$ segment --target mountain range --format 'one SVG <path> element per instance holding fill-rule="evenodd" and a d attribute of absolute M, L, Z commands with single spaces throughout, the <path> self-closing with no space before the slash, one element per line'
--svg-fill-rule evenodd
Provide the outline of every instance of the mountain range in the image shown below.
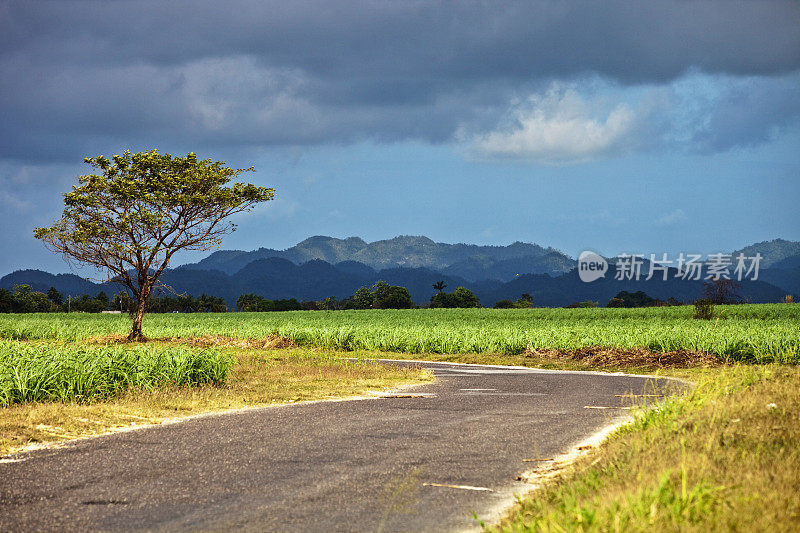
<path fill-rule="evenodd" d="M 702 281 L 676 279 L 672 270 L 668 280 L 616 280 L 612 273 L 589 284 L 579 280 L 576 260 L 554 248 L 519 242 L 506 246 L 489 246 L 438 243 L 421 236 L 405 236 L 369 243 L 355 236 L 345 239 L 315 236 L 285 250 L 261 248 L 253 251 L 217 251 L 196 263 L 183 265 L 165 272 L 161 280 L 177 292 L 198 296 L 202 293 L 223 297 L 231 308 L 240 294 L 253 293 L 270 299 L 293 298 L 300 300 L 318 300 L 330 296 L 341 298 L 351 295 L 361 286 L 369 286 L 379 280 L 407 287 L 416 303 L 426 303 L 435 292 L 431 285 L 443 280 L 450 291 L 461 285 L 470 288 L 480 299 L 483 306 L 491 306 L 499 299 L 517 299 L 523 292 L 533 294 L 536 306 L 564 306 L 576 301 L 594 300 L 603 305 L 620 291 L 643 291 L 655 298 L 665 300 L 671 297 L 688 303 L 702 295 Z M 743 280 L 739 293 L 744 300 L 755 302 L 778 302 L 787 294 L 800 295 L 800 243 L 778 239 L 751 245 L 732 253 L 753 256 L 758 252 L 762 257 L 758 281 Z M 95 294 L 101 290 L 107 293 L 116 292 L 118 288 L 90 282 L 72 274 L 51 274 L 36 270 L 21 270 L 0 278 L 0 288 L 11 289 L 15 284 L 27 283 L 36 290 L 45 291 L 52 285 L 65 295 Z M 647 272 L 646 260 L 642 271 Z"/>
<path fill-rule="evenodd" d="M 342 239 L 315 235 L 285 250 L 263 248 L 253 251 L 217 251 L 197 263 L 184 265 L 177 268 L 197 270 L 217 270 L 229 274 L 234 274 L 255 260 L 270 258 L 282 258 L 299 265 L 314 260 L 321 260 L 334 265 L 344 262 L 357 262 L 377 270 L 392 268 L 425 268 L 472 281 L 491 279 L 503 280 L 512 278 L 518 273 L 542 273 L 559 274 L 567 272 L 576 266 L 575 260 L 567 255 L 552 248 L 544 248 L 536 244 L 517 242 L 507 246 L 487 246 L 438 243 L 424 236 L 403 236 L 368 243 L 357 237 Z"/>

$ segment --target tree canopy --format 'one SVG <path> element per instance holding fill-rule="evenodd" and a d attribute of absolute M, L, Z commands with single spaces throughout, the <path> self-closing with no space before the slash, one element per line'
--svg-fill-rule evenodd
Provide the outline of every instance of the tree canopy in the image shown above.
<path fill-rule="evenodd" d="M 629 308 L 644 307 L 649 307 L 653 306 L 664 305 L 664 302 L 651 297 L 642 291 L 630 292 L 622 290 L 608 302 L 607 307 Z"/>
<path fill-rule="evenodd" d="M 129 150 L 110 159 L 103 156 L 85 159 L 98 173 L 78 177 L 79 184 L 63 196 L 65 207 L 61 218 L 51 226 L 35 229 L 35 237 L 43 240 L 50 249 L 80 263 L 94 266 L 109 273 L 109 281 L 119 282 L 131 291 L 136 301 L 133 329 L 129 337 L 133 340 L 141 338 L 141 322 L 153 287 L 175 253 L 181 250 L 195 250 L 206 251 L 220 244 L 222 236 L 235 230 L 235 224 L 225 219 L 234 214 L 249 210 L 258 203 L 274 198 L 274 189 L 239 182 L 226 186 L 233 179 L 255 168 L 233 169 L 225 166 L 224 161 L 200 160 L 191 152 L 184 157 L 159 154 L 157 149 L 133 154 Z"/>
<path fill-rule="evenodd" d="M 480 307 L 479 299 L 475 296 L 473 292 L 464 287 L 457 287 L 452 294 L 441 291 L 430 298 L 430 308 L 469 308 Z"/>

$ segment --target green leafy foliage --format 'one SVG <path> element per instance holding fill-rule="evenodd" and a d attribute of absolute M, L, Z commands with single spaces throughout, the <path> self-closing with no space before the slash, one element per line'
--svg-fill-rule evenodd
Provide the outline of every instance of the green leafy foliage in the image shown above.
<path fill-rule="evenodd" d="M 13 287 L 12 292 L 5 289 L 0 289 L 0 313 L 36 313 L 53 311 L 58 310 L 58 306 L 48 298 L 46 294 L 32 290 L 31 286 L 26 284 L 21 284 Z"/>
<path fill-rule="evenodd" d="M 533 307 L 533 296 L 529 293 L 523 293 L 519 299 L 516 302 L 508 299 L 505 299 L 497 301 L 494 306 L 495 309 L 527 309 Z"/>
<path fill-rule="evenodd" d="M 336 308 L 343 309 L 411 309 L 416 307 L 407 288 L 399 286 L 393 286 L 384 281 L 378 281 L 370 289 L 366 287 L 361 287 L 353 296 L 338 303 Z"/>
<path fill-rule="evenodd" d="M 584 308 L 594 308 L 599 307 L 599 303 L 591 300 L 586 300 L 588 301 L 575 302 L 564 307 L 569 309 Z"/>
<path fill-rule="evenodd" d="M 49 290 L 48 290 L 46 294 L 48 299 L 56 305 L 60 305 L 63 301 L 63 296 L 55 287 L 51 286 Z"/>
<path fill-rule="evenodd" d="M 0 313 L 31 313 L 54 312 L 73 312 L 96 313 L 110 309 L 123 310 L 120 306 L 119 295 L 115 296 L 113 302 L 109 300 L 108 296 L 102 291 L 94 297 L 86 294 L 76 298 L 70 297 L 64 299 L 58 291 L 51 287 L 47 294 L 32 290 L 31 286 L 24 284 L 14 285 L 12 292 L 0 288 Z"/>
<path fill-rule="evenodd" d="M 623 308 L 627 307 L 624 300 L 618 297 L 613 297 L 615 298 L 610 299 L 606 307 L 611 308 Z"/>
<path fill-rule="evenodd" d="M 379 281 L 374 284 L 372 289 L 373 299 L 373 307 L 377 309 L 408 309 L 416 307 L 407 288 L 399 286 L 394 286 L 382 281 Z"/>
<path fill-rule="evenodd" d="M 646 307 L 662 305 L 666 305 L 666 303 L 651 297 L 642 291 L 637 291 L 632 293 L 627 291 L 620 291 L 615 297 L 611 299 L 607 305 L 607 307 L 624 307 L 628 308 L 639 307 Z"/>
<path fill-rule="evenodd" d="M 295 298 L 288 299 L 270 300 L 251 293 L 240 296 L 237 300 L 237 311 L 254 312 L 286 311 L 303 310 L 303 305 Z"/>
<path fill-rule="evenodd" d="M 441 291 L 431 297 L 430 304 L 430 308 L 473 308 L 480 307 L 479 301 L 472 291 L 464 287 L 457 287 L 452 294 Z"/>
<path fill-rule="evenodd" d="M 103 156 L 85 159 L 98 173 L 78 177 L 79 184 L 63 196 L 65 207 L 61 218 L 49 227 L 36 228 L 34 236 L 44 241 L 52 250 L 72 259 L 107 271 L 111 278 L 129 288 L 137 304 L 130 339 L 141 339 L 141 325 L 147 302 L 158 279 L 175 253 L 180 250 L 208 250 L 220 244 L 222 236 L 235 229 L 234 224 L 226 220 L 230 215 L 248 210 L 257 203 L 271 200 L 275 194 L 272 189 L 241 183 L 227 184 L 233 179 L 254 168 L 234 169 L 224 166 L 224 161 L 198 160 L 194 152 L 181 157 L 150 150 L 133 154 L 128 151 L 109 160 Z"/>

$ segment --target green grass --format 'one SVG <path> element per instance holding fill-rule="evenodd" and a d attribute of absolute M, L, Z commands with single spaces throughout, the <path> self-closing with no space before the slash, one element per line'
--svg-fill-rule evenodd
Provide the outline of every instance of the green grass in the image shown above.
<path fill-rule="evenodd" d="M 602 446 L 591 451 L 543 488 L 523 498 L 493 531 L 535 531 L 539 532 L 584 531 L 800 531 L 800 449 L 797 444 L 800 440 L 800 368 L 748 365 L 721 369 L 684 371 L 698 385 L 690 394 L 669 398 L 659 409 L 639 412 L 633 425 L 620 431 Z"/>
<path fill-rule="evenodd" d="M 800 360 L 800 304 L 717 306 L 715 321 L 694 320 L 692 307 L 633 309 L 428 310 L 147 315 L 144 328 L 147 337 L 172 340 L 135 346 L 87 346 L 86 339 L 126 335 L 131 324 L 126 317 L 82 314 L 0 315 L 0 337 L 17 341 L 0 341 L 0 355 L 12 354 L 35 370 L 25 390 L 46 389 L 38 384 L 75 368 L 80 358 L 127 362 L 126 356 L 177 353 L 218 353 L 235 359 L 224 386 L 179 387 L 173 383 L 149 388 L 131 380 L 108 399 L 82 403 L 35 402 L 9 405 L 0 409 L 0 453 L 36 441 L 46 442 L 99 432 L 130 423 L 129 416 L 143 423 L 205 411 L 354 394 L 364 390 L 427 380 L 431 377 L 405 370 L 339 361 L 342 348 L 357 357 L 387 356 L 580 368 L 585 364 L 563 353 L 593 346 L 670 351 L 710 352 L 729 362 L 765 363 L 667 371 L 697 383 L 689 394 L 670 398 L 658 409 L 638 412 L 636 421 L 571 466 L 555 482 L 525 498 L 496 529 L 512 531 L 791 531 L 800 529 L 800 387 L 800 368 L 795 366 Z M 263 351 L 268 343 L 239 340 L 266 338 L 276 334 L 293 340 L 303 347 Z M 74 382 L 83 382 L 107 364 L 88 363 Z M 53 399 L 81 400 L 84 393 L 55 393 Z M 5 380 L 10 367 L 2 358 L 0 372 Z M 618 370 L 616 359 L 610 358 L 606 370 Z M 535 351 L 560 350 L 553 357 Z M 216 346 L 209 352 L 199 350 L 203 345 Z"/>
<path fill-rule="evenodd" d="M 365 391 L 390 389 L 404 385 L 428 382 L 433 378 L 429 372 L 410 368 L 388 367 L 370 362 L 352 362 L 341 360 L 341 353 L 321 353 L 316 349 L 292 347 L 276 349 L 265 349 L 245 347 L 219 347 L 214 350 L 233 362 L 222 386 L 207 383 L 189 387 L 164 382 L 156 386 L 132 386 L 113 396 L 96 398 L 89 402 L 41 401 L 0 405 L 0 456 L 34 445 L 44 444 L 101 434 L 118 429 L 145 424 L 157 424 L 171 419 L 204 413 L 309 400 L 331 399 L 364 394 Z M 146 344 L 146 351 L 187 351 L 185 346 L 161 342 Z M 85 345 L 58 345 L 58 352 L 65 353 L 80 352 L 86 349 Z M 31 343 L 31 348 L 42 348 Z M 90 350 L 106 350 L 95 347 Z"/>
<path fill-rule="evenodd" d="M 107 346 L 97 347 L 10 342 L 0 342 L 0 405 L 44 401 L 71 402 L 85 402 L 118 395 L 131 388 L 147 388 L 166 385 L 189 386 L 209 383 L 218 385 L 224 382 L 232 361 L 217 350 L 203 350 L 182 346 L 159 347 L 147 346 Z"/>
<path fill-rule="evenodd" d="M 519 354 L 526 350 L 547 349 L 574 350 L 589 346 L 643 347 L 656 352 L 684 350 L 710 352 L 726 360 L 759 363 L 774 362 L 796 364 L 800 359 L 800 304 L 755 304 L 734 306 L 718 306 L 715 311 L 719 320 L 694 320 L 692 306 L 636 309 L 557 309 L 503 310 L 481 309 L 391 310 L 308 312 L 147 315 L 144 325 L 145 336 L 156 338 L 220 335 L 236 338 L 261 338 L 274 334 L 287 337 L 299 344 L 346 350 L 368 350 L 419 353 L 486 353 Z M 130 324 L 125 316 L 77 314 L 0 315 L 0 338 L 21 340 L 50 338 L 71 341 L 100 336 L 127 334 Z"/>

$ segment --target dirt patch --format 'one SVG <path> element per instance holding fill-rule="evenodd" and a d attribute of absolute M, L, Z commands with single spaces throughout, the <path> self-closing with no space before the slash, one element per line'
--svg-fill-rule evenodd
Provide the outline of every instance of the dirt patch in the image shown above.
<path fill-rule="evenodd" d="M 613 367 L 651 369 L 660 368 L 677 368 L 716 367 L 726 365 L 718 357 L 710 352 L 681 350 L 668 352 L 654 352 L 644 348 L 627 348 L 593 346 L 574 350 L 557 350 L 547 349 L 527 350 L 521 354 L 525 357 L 562 360 L 567 359 L 588 367 Z"/>
<path fill-rule="evenodd" d="M 297 346 L 291 339 L 277 335 L 273 335 L 258 339 L 243 339 L 220 336 L 209 335 L 197 337 L 183 337 L 177 336 L 169 337 L 149 338 L 141 342 L 150 343 L 173 343 L 184 344 L 203 348 L 210 347 L 233 347 L 242 348 L 275 349 L 288 348 Z M 126 336 L 120 335 L 109 335 L 89 338 L 84 341 L 88 344 L 126 344 L 130 343 Z"/>

